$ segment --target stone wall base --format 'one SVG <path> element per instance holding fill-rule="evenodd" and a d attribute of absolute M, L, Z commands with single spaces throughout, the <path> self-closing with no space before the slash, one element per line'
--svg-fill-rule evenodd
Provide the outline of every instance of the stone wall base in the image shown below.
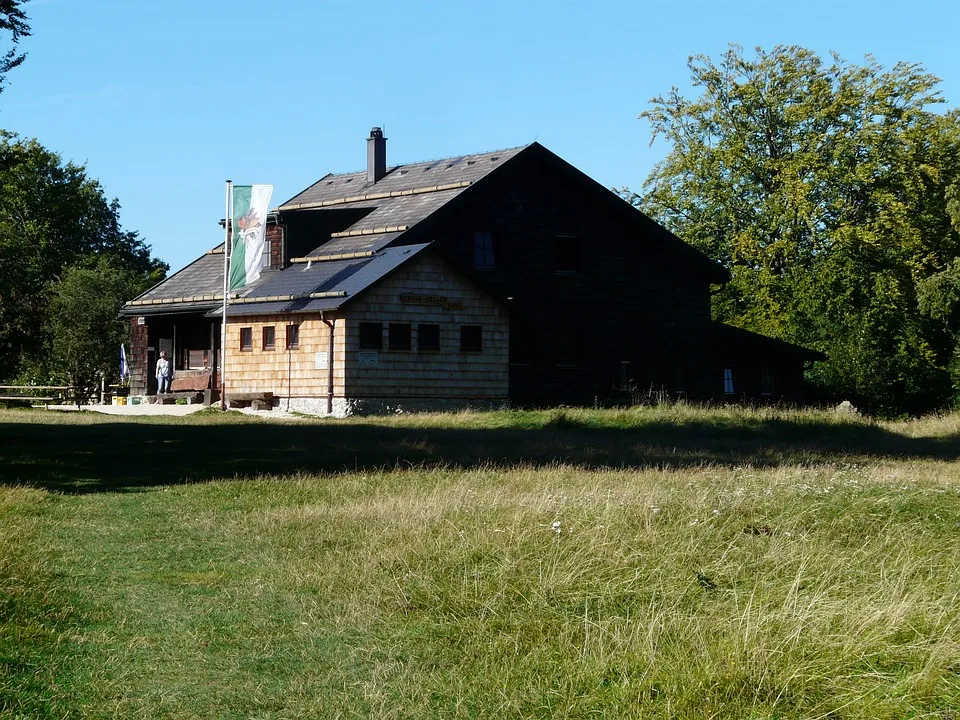
<path fill-rule="evenodd" d="M 413 398 L 409 399 L 387 398 L 352 398 L 334 397 L 332 404 L 332 412 L 327 414 L 327 398 L 293 398 L 275 397 L 273 403 L 275 409 L 323 417 L 343 418 L 358 415 L 383 415 L 428 412 L 454 412 L 464 410 L 496 410 L 509 408 L 510 404 L 508 398 L 472 399 L 440 398 Z"/>

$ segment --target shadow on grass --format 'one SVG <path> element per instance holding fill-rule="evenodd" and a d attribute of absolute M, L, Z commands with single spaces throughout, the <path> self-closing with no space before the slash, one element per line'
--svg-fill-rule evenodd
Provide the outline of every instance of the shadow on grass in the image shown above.
<path fill-rule="evenodd" d="M 65 493 L 117 491 L 227 478 L 304 473 L 335 473 L 399 466 L 447 466 L 473 468 L 491 464 L 504 467 L 541 466 L 562 463 L 586 468 L 734 466 L 741 465 L 766 466 L 873 461 L 884 458 L 953 460 L 960 457 L 960 438 L 908 438 L 874 426 L 824 424 L 774 420 L 751 426 L 721 426 L 704 422 L 662 423 L 627 429 L 587 427 L 570 422 L 538 429 L 413 428 L 367 424 L 280 424 L 238 421 L 228 423 L 193 421 L 177 424 L 104 420 L 89 424 L 0 422 L 0 484 L 32 486 Z"/>

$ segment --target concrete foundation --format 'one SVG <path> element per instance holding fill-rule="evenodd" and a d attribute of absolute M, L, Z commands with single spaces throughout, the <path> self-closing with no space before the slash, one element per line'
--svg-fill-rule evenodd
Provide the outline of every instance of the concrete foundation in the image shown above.
<path fill-rule="evenodd" d="M 465 410 L 496 410 L 509 408 L 510 404 L 508 398 L 492 399 L 465 399 L 421 398 L 402 399 L 392 398 L 352 398 L 334 397 L 332 404 L 332 412 L 327 414 L 327 398 L 281 398 L 274 398 L 273 407 L 280 410 L 323 417 L 344 418 L 356 415 L 384 415 L 427 412 L 453 412 Z"/>

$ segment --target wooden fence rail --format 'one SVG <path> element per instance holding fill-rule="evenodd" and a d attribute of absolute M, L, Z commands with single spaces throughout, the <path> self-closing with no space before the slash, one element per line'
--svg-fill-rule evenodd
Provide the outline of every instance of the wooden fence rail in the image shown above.
<path fill-rule="evenodd" d="M 76 401 L 79 395 L 78 388 L 71 386 L 21 385 L 0 385 L 0 401 L 28 401 L 40 403 L 62 402 L 67 400 Z M 30 393 L 43 393 L 41 396 Z"/>

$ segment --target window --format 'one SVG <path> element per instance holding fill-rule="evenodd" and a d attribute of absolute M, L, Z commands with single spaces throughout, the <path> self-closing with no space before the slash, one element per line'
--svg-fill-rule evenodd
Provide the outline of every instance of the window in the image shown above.
<path fill-rule="evenodd" d="M 380 350 L 382 347 L 382 323 L 365 322 L 361 322 L 359 329 L 359 342 L 361 350 Z"/>
<path fill-rule="evenodd" d="M 299 349 L 299 325 L 296 324 L 286 325 L 286 349 Z"/>
<path fill-rule="evenodd" d="M 252 351 L 252 328 L 250 327 L 240 328 L 240 351 Z"/>
<path fill-rule="evenodd" d="M 496 268 L 494 249 L 493 237 L 490 232 L 474 232 L 475 267 L 480 268 Z"/>
<path fill-rule="evenodd" d="M 583 352 L 583 345 L 582 334 L 576 325 L 568 324 L 555 329 L 555 349 L 554 364 L 558 367 L 575 368 L 582 366 Z"/>
<path fill-rule="evenodd" d="M 463 325 L 460 329 L 460 346 L 461 352 L 482 352 L 482 326 L 468 325 Z"/>
<path fill-rule="evenodd" d="M 554 268 L 556 273 L 578 273 L 580 270 L 580 238 L 573 235 L 558 235 L 554 237 Z"/>
<path fill-rule="evenodd" d="M 187 360 L 188 362 L 187 369 L 204 369 L 207 365 L 207 354 L 205 350 L 191 350 L 193 349 L 187 351 Z"/>
<path fill-rule="evenodd" d="M 735 390 L 733 368 L 724 368 L 724 392 L 727 394 L 734 394 Z"/>
<path fill-rule="evenodd" d="M 407 323 L 390 323 L 388 327 L 388 348 L 391 350 L 411 350 L 411 325 Z"/>
<path fill-rule="evenodd" d="M 271 269 L 271 254 L 272 242 L 269 237 L 265 237 L 261 257 L 261 269 Z"/>
<path fill-rule="evenodd" d="M 417 331 L 417 345 L 418 351 L 440 351 L 440 326 L 436 324 L 419 324 Z"/>
<path fill-rule="evenodd" d="M 509 363 L 516 365 L 535 365 L 538 359 L 539 339 L 535 328 L 527 317 L 526 318 L 520 311 L 511 313 L 510 321 L 509 354 Z"/>
<path fill-rule="evenodd" d="M 275 326 L 264 326 L 262 330 L 262 350 L 275 350 Z"/>
<path fill-rule="evenodd" d="M 772 368 L 761 368 L 761 394 L 766 395 L 771 395 L 774 390 L 774 374 Z"/>

